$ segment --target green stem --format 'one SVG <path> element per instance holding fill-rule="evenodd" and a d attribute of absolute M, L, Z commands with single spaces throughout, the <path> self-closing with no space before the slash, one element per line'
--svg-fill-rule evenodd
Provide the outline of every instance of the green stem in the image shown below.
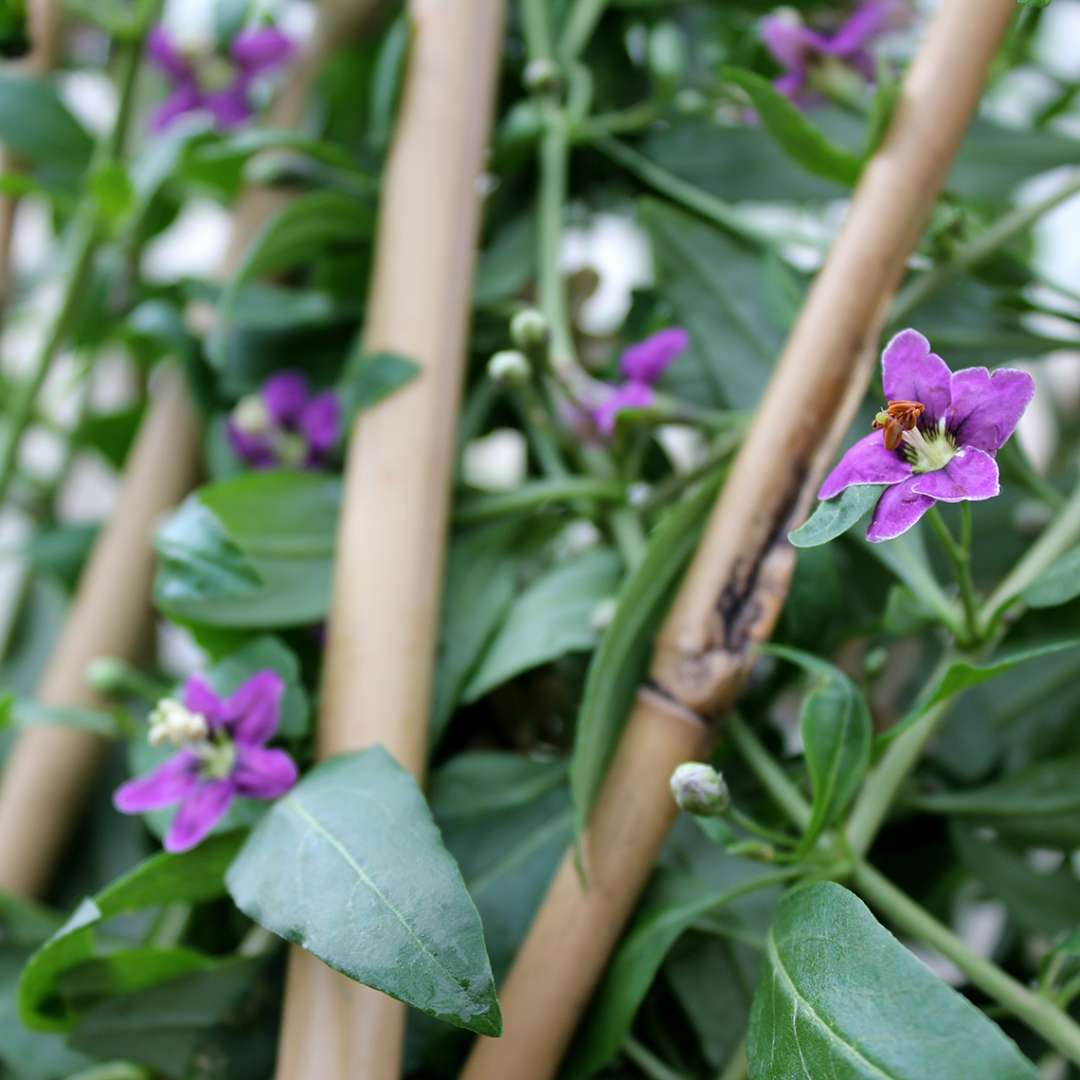
<path fill-rule="evenodd" d="M 1080 539 L 1080 484 L 1079 482 L 1056 517 L 1017 563 L 982 607 L 979 618 L 980 631 L 984 634 L 988 633 L 1001 611 L 1019 594 Z"/>
<path fill-rule="evenodd" d="M 473 496 L 462 501 L 455 507 L 454 518 L 458 524 L 473 524 L 512 514 L 525 512 L 580 499 L 617 503 L 625 500 L 626 492 L 621 483 L 594 478 L 567 476 L 529 482 L 512 491 Z"/>
<path fill-rule="evenodd" d="M 777 805 L 799 829 L 805 829 L 811 820 L 811 808 L 797 787 L 738 713 L 732 712 L 727 718 L 726 731 L 736 749 Z"/>
<path fill-rule="evenodd" d="M 973 647 L 979 640 L 978 605 L 970 568 L 971 522 L 970 504 L 966 501 L 961 504 L 963 538 L 958 544 L 936 505 L 932 507 L 928 515 L 929 522 L 940 540 L 953 567 L 959 588 L 964 615 L 964 637 L 960 644 L 965 647 Z"/>
<path fill-rule="evenodd" d="M 860 860 L 854 865 L 853 878 L 863 896 L 900 929 L 930 946 L 957 965 L 974 985 L 999 1002 L 1075 1064 L 1080 1064 L 1080 1027 L 1052 1002 L 1034 993 L 968 947 L 947 927 L 932 916 L 872 867 Z"/>
<path fill-rule="evenodd" d="M 1080 191 L 1080 170 L 1076 170 L 1060 188 L 1042 200 L 1014 209 L 1000 218 L 983 233 L 961 248 L 948 260 L 909 283 L 901 292 L 894 303 L 890 315 L 891 322 L 901 320 L 944 284 L 979 263 L 1026 230 L 1043 215 Z"/>
<path fill-rule="evenodd" d="M 575 0 L 559 43 L 559 55 L 566 62 L 571 62 L 577 58 L 587 45 L 607 5 L 607 0 Z"/>
<path fill-rule="evenodd" d="M 746 1042 L 745 1038 L 735 1050 L 724 1069 L 719 1075 L 717 1080 L 745 1080 L 748 1072 L 748 1064 Z"/>
<path fill-rule="evenodd" d="M 622 1046 L 623 1053 L 637 1066 L 639 1070 L 652 1080 L 687 1080 L 686 1075 L 671 1068 L 633 1036 L 627 1036 Z"/>
<path fill-rule="evenodd" d="M 549 26 L 546 0 L 522 0 L 522 21 L 527 54 L 530 60 L 550 59 L 554 56 Z"/>
<path fill-rule="evenodd" d="M 748 815 L 734 807 L 729 807 L 724 816 L 733 823 L 747 832 L 757 836 L 773 844 L 789 847 L 795 846 L 796 840 L 791 836 L 765 826 L 758 822 Z"/>
<path fill-rule="evenodd" d="M 540 187 L 538 200 L 539 254 L 539 291 L 542 309 L 551 328 L 551 363 L 560 374 L 572 376 L 578 373 L 561 266 L 562 217 L 566 194 L 568 162 L 568 142 L 564 117 L 554 105 L 548 104 L 544 106 L 546 128 L 540 146 Z"/>

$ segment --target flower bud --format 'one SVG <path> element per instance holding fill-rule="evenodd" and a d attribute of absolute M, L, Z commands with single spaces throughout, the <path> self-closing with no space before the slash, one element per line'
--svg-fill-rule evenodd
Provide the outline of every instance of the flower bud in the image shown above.
<path fill-rule="evenodd" d="M 272 419 L 262 396 L 258 394 L 252 394 L 241 399 L 233 409 L 230 418 L 237 429 L 247 435 L 254 436 L 266 434 L 272 426 Z"/>
<path fill-rule="evenodd" d="M 531 372 L 529 361 L 523 353 L 517 350 L 503 350 L 494 354 L 489 361 L 487 367 L 487 375 L 502 386 L 520 386 L 528 382 Z"/>
<path fill-rule="evenodd" d="M 650 70 L 660 92 L 664 94 L 672 94 L 685 75 L 687 63 L 685 40 L 679 27 L 671 22 L 664 22 L 655 27 L 649 37 L 648 56 Z"/>
<path fill-rule="evenodd" d="M 730 805 L 730 794 L 721 774 L 710 765 L 698 762 L 685 762 L 676 768 L 670 779 L 670 787 L 674 798 L 680 809 L 695 815 L 710 817 L 718 816 L 724 813 Z"/>
<path fill-rule="evenodd" d="M 527 351 L 543 347 L 548 342 L 549 328 L 547 320 L 540 311 L 534 308 L 526 308 L 516 313 L 510 323 L 510 336 L 517 348 Z"/>
<path fill-rule="evenodd" d="M 534 93 L 548 93 L 557 90 L 561 81 L 561 74 L 557 64 L 552 59 L 540 57 L 531 61 L 526 65 L 523 75 L 523 83 L 526 89 Z"/>
<path fill-rule="evenodd" d="M 615 615 L 617 608 L 617 602 L 616 597 L 610 596 L 599 601 L 593 609 L 590 618 L 590 626 L 597 633 L 601 633 L 609 627 Z"/>

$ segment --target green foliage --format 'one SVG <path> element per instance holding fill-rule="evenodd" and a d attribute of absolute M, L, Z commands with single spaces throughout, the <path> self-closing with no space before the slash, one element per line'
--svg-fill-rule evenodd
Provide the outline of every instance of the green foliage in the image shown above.
<path fill-rule="evenodd" d="M 824 544 L 841 535 L 861 520 L 876 504 L 884 488 L 880 485 L 860 485 L 851 485 L 833 499 L 819 501 L 810 517 L 801 526 L 789 533 L 788 538 L 792 545 L 799 548 L 809 548 Z"/>

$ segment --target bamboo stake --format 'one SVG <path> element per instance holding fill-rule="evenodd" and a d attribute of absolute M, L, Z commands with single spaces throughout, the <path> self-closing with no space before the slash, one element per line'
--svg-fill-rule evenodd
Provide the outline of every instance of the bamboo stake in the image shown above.
<path fill-rule="evenodd" d="M 103 654 L 135 661 L 153 624 L 150 597 L 154 558 L 151 539 L 159 518 L 190 490 L 198 476 L 200 428 L 177 372 L 167 372 L 147 414 L 125 469 L 118 501 L 94 547 L 37 693 L 38 700 L 45 705 L 101 708 L 103 703 L 90 691 L 85 674 L 89 662 Z M 103 748 L 100 740 L 91 734 L 60 726 L 32 728 L 22 733 L 10 752 L 0 784 L 0 889 L 27 896 L 39 893 L 45 885 L 80 807 Z M 336 19 L 326 24 L 309 53 L 297 61 L 268 115 L 268 125 L 282 127 L 298 125 L 314 76 L 334 43 L 347 31 L 356 33 L 378 6 L 371 0 L 353 0 L 338 5 Z M 231 233 L 218 276 L 225 278 L 232 272 L 259 226 L 281 205 L 282 193 L 250 188 L 242 194 L 235 208 Z"/>
<path fill-rule="evenodd" d="M 584 888 L 567 853 L 500 995 L 505 1032 L 501 1040 L 478 1039 L 462 1075 L 465 1080 L 543 1080 L 553 1075 L 674 817 L 667 782 L 673 766 L 702 750 L 707 740 L 705 718 L 720 715 L 736 697 L 758 643 L 768 635 L 782 606 L 795 556 L 785 534 L 807 511 L 821 476 L 867 386 L 886 307 L 945 177 L 978 100 L 990 64 L 1015 8 L 1014 0 L 952 0 L 940 6 L 905 80 L 888 136 L 863 173 L 842 232 L 811 289 L 654 650 L 648 690 L 641 691 L 582 842 L 588 885 Z M 699 726 L 696 740 L 687 735 L 687 712 Z M 667 724 L 655 701 L 668 704 Z"/>
<path fill-rule="evenodd" d="M 421 366 L 419 377 L 361 418 L 352 431 L 347 461 L 331 613 L 320 700 L 319 754 L 323 757 L 380 743 L 418 777 L 423 776 L 457 408 L 462 377 L 480 204 L 480 180 L 490 123 L 501 44 L 502 0 L 411 0 L 412 44 L 395 139 L 385 171 L 376 256 L 365 333 L 367 348 L 400 351 Z M 304 950 L 292 949 L 277 1073 L 279 1080 L 398 1077 L 405 1012 L 400 1003 L 338 975 Z"/>

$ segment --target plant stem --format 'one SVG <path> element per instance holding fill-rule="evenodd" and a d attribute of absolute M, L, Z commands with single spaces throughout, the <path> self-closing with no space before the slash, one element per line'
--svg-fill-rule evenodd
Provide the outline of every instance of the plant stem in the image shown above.
<path fill-rule="evenodd" d="M 1007 575 L 983 606 L 979 616 L 980 631 L 985 635 L 989 631 L 1002 609 L 1038 577 L 1080 539 L 1080 483 L 1078 483 L 1057 516 Z"/>
<path fill-rule="evenodd" d="M 622 1046 L 623 1052 L 645 1075 L 653 1080 L 687 1080 L 686 1075 L 671 1068 L 633 1036 L 627 1036 Z"/>
<path fill-rule="evenodd" d="M 553 51 L 545 0 L 522 0 L 522 21 L 527 54 L 531 60 L 552 59 Z"/>
<path fill-rule="evenodd" d="M 733 1053 L 727 1064 L 716 1080 L 745 1080 L 748 1069 L 746 1042 L 745 1038 Z"/>
<path fill-rule="evenodd" d="M 538 199 L 539 257 L 539 291 L 542 309 L 549 323 L 551 335 L 551 363 L 559 375 L 572 377 L 577 374 L 574 345 L 570 328 L 561 264 L 562 215 L 565 201 L 568 164 L 568 141 L 563 114 L 552 104 L 548 103 L 543 108 L 546 127 L 540 146 L 540 187 Z"/>
<path fill-rule="evenodd" d="M 1055 192 L 1041 200 L 1014 209 L 1000 218 L 983 233 L 961 248 L 948 260 L 909 283 L 901 292 L 892 306 L 889 319 L 895 322 L 902 319 L 945 283 L 977 264 L 1025 231 L 1044 214 L 1080 191 L 1080 170 L 1076 170 Z"/>
<path fill-rule="evenodd" d="M 455 509 L 454 518 L 458 524 L 473 524 L 512 514 L 545 508 L 551 505 L 581 499 L 617 503 L 625 500 L 626 492 L 622 484 L 591 477 L 558 476 L 547 479 L 529 482 L 512 491 L 480 495 L 465 499 Z"/>
<path fill-rule="evenodd" d="M 806 829 L 811 817 L 811 809 L 799 790 L 739 714 L 732 712 L 727 718 L 726 729 L 732 743 L 778 806 L 799 829 Z"/>
<path fill-rule="evenodd" d="M 928 515 L 931 525 L 940 539 L 954 570 L 958 584 L 964 613 L 965 635 L 961 643 L 965 648 L 975 645 L 979 639 L 978 605 L 970 568 L 971 522 L 970 504 L 966 501 L 961 504 L 963 538 L 957 543 L 937 506 L 932 507 Z"/>
<path fill-rule="evenodd" d="M 930 946 L 961 968 L 972 983 L 1004 1006 L 1075 1064 L 1080 1064 L 1080 1027 L 1054 1004 L 1032 992 L 991 962 L 978 955 L 942 924 L 867 863 L 859 860 L 854 865 L 853 879 L 862 894 L 897 927 Z"/>
<path fill-rule="evenodd" d="M 607 0 L 577 0 L 571 7 L 571 11 L 559 43 L 559 56 L 566 62 L 575 61 L 588 43 L 607 5 Z"/>

